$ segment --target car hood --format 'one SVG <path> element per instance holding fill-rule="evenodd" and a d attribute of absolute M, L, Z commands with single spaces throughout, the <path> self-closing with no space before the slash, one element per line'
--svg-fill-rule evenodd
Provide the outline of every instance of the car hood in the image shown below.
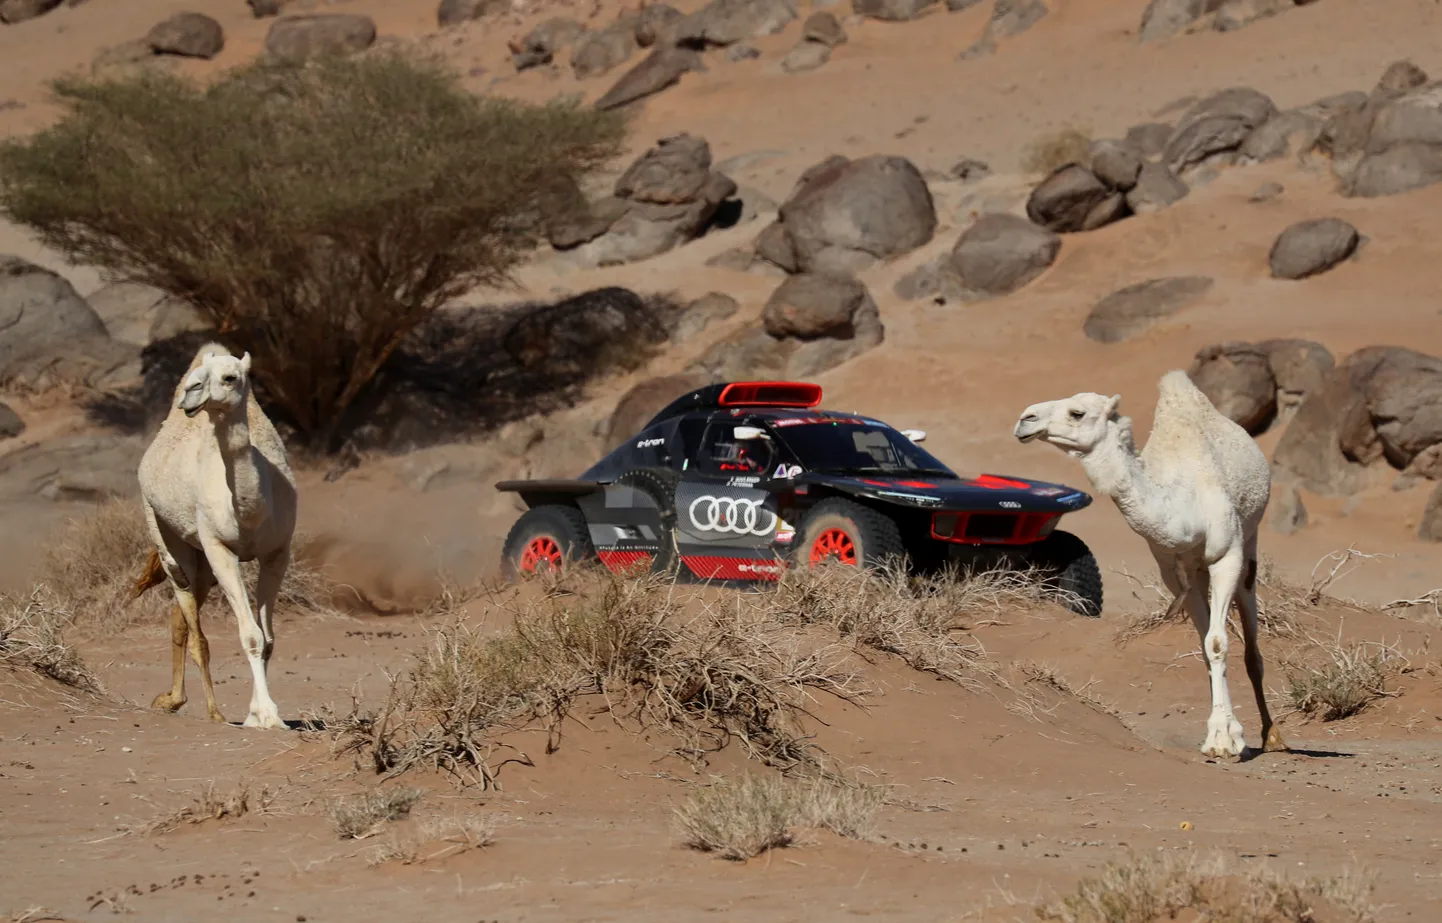
<path fill-rule="evenodd" d="M 795 487 L 803 493 L 807 485 L 822 485 L 852 494 L 901 505 L 938 510 L 1048 512 L 1073 512 L 1084 508 L 1092 502 L 1091 495 L 1070 486 L 1006 475 L 982 474 L 972 478 L 919 477 L 864 474 L 850 475 L 806 472 L 794 478 Z"/>

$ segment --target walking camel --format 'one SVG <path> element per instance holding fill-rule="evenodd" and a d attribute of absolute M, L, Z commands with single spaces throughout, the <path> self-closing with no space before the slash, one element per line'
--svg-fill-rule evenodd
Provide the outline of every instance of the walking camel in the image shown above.
<path fill-rule="evenodd" d="M 284 728 L 268 688 L 267 670 L 274 648 L 274 606 L 288 565 L 297 511 L 296 485 L 280 435 L 251 395 L 249 383 L 250 355 L 235 358 L 225 347 L 212 342 L 200 348 L 175 391 L 170 411 L 141 460 L 139 478 L 146 520 L 155 548 L 132 594 L 137 596 L 168 579 L 177 599 L 171 613 L 172 687 L 154 699 L 152 708 L 176 711 L 187 702 L 184 690 L 186 648 L 200 671 L 210 719 L 221 723 L 225 720 L 216 705 L 209 665 L 209 648 L 199 621 L 199 611 L 217 582 L 237 619 L 241 644 L 252 668 L 253 690 L 245 727 Z M 240 563 L 259 559 L 255 610 L 251 606 L 242 578 Z"/>
<path fill-rule="evenodd" d="M 1130 418 L 1117 415 L 1120 396 L 1083 392 L 1067 398 L 1033 404 L 1022 411 L 1013 433 L 1023 444 L 1040 438 L 1079 460 L 1096 490 L 1112 498 L 1130 528 L 1145 539 L 1173 596 L 1172 613 L 1186 604 L 1202 642 L 1210 674 L 1212 706 L 1202 753 L 1213 758 L 1239 759 L 1246 748 L 1243 730 L 1234 713 L 1226 679 L 1227 613 L 1234 600 L 1241 614 L 1247 671 L 1260 713 L 1262 750 L 1287 749 L 1279 730 L 1273 724 L 1263 690 L 1263 659 L 1259 648 L 1256 592 L 1258 529 L 1270 495 L 1270 467 L 1262 450 L 1243 428 L 1220 413 L 1182 370 L 1162 375 L 1152 433 L 1140 454 L 1136 451 Z"/>

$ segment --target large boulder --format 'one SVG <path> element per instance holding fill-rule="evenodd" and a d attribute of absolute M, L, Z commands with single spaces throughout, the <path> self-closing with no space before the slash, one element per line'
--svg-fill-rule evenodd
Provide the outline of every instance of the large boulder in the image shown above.
<path fill-rule="evenodd" d="M 831 12 L 819 11 L 810 15 L 803 24 L 802 36 L 803 40 L 822 44 L 828 47 L 834 47 L 848 42 L 848 36 L 841 23 Z"/>
<path fill-rule="evenodd" d="M 1222 0 L 1150 0 L 1143 13 L 1139 30 L 1139 41 L 1145 43 L 1168 38 L 1186 31 L 1192 24 L 1206 15 L 1215 11 L 1221 4 Z"/>
<path fill-rule="evenodd" d="M 510 9 L 509 0 L 441 0 L 437 9 L 437 24 L 443 28 L 478 19 L 492 12 L 498 12 Z"/>
<path fill-rule="evenodd" d="M 1123 341 L 1146 329 L 1157 321 L 1180 311 L 1211 288 L 1213 279 L 1201 276 L 1158 278 L 1127 286 L 1101 299 L 1093 308 L 1084 322 L 1083 331 L 1089 338 L 1099 342 L 1112 343 Z"/>
<path fill-rule="evenodd" d="M 540 23 L 523 37 L 517 46 L 512 47 L 513 65 L 520 71 L 552 63 L 557 52 L 575 43 L 586 31 L 584 26 L 572 19 L 561 17 L 554 17 Z"/>
<path fill-rule="evenodd" d="M 1188 196 L 1189 189 L 1165 164 L 1148 162 L 1142 166 L 1135 184 L 1126 194 L 1127 207 L 1135 214 L 1145 214 L 1161 210 Z"/>
<path fill-rule="evenodd" d="M 973 297 L 995 297 L 1018 290 L 1035 279 L 1055 261 L 1061 245 L 1061 238 L 1055 233 L 1024 218 L 1006 213 L 994 213 L 981 216 L 960 237 L 950 253 L 948 268 L 964 292 Z"/>
<path fill-rule="evenodd" d="M 277 18 L 267 33 L 264 46 L 266 53 L 282 59 L 303 60 L 322 56 L 351 54 L 366 50 L 375 43 L 377 35 L 375 23 L 369 16 L 354 14 L 298 14 Z"/>
<path fill-rule="evenodd" d="M 900 22 L 914 19 L 924 10 L 934 4 L 937 0 L 852 0 L 852 12 L 859 16 L 884 21 Z"/>
<path fill-rule="evenodd" d="M 55 273 L 14 256 L 0 255 L 0 385 L 40 391 L 65 383 L 104 388 L 131 379 L 138 371 L 138 349 L 111 339 L 97 314 L 64 278 Z"/>
<path fill-rule="evenodd" d="M 1205 347 L 1197 352 L 1188 371 L 1191 379 L 1221 413 L 1254 435 L 1263 431 L 1274 415 L 1276 408 L 1276 383 L 1271 371 L 1266 351 L 1258 346 L 1241 342 L 1227 342 Z"/>
<path fill-rule="evenodd" d="M 656 3 L 644 6 L 636 16 L 635 33 L 637 43 L 640 47 L 665 46 L 674 44 L 678 36 L 681 22 L 685 19 L 685 15 L 675 8 L 663 3 Z"/>
<path fill-rule="evenodd" d="M 630 104 L 661 91 L 679 82 L 681 76 L 690 71 L 701 71 L 703 67 L 700 55 L 693 49 L 670 45 L 664 45 L 657 48 L 625 74 L 604 94 L 595 102 L 595 108 L 602 110 L 616 109 Z"/>
<path fill-rule="evenodd" d="M 1347 365 L 1354 370 L 1354 380 L 1359 384 L 1384 456 L 1394 467 L 1405 468 L 1418 453 L 1442 441 L 1442 359 L 1401 347 L 1370 347 L 1353 353 L 1347 360 Z"/>
<path fill-rule="evenodd" d="M 779 339 L 787 337 L 810 340 L 825 336 L 848 338 L 854 334 L 853 318 L 875 312 L 875 304 L 864 307 L 870 296 L 865 286 L 854 277 L 803 273 L 788 277 L 773 293 L 763 310 L 763 326 L 767 333 Z"/>
<path fill-rule="evenodd" d="M 205 59 L 213 58 L 224 48 L 225 40 L 223 29 L 219 22 L 204 14 L 192 12 L 180 12 L 155 25 L 147 35 L 147 41 L 157 54 L 168 54 Z"/>
<path fill-rule="evenodd" d="M 1319 116 L 1301 109 L 1293 109 L 1280 112 L 1252 131 L 1238 148 L 1238 163 L 1245 164 L 1269 161 L 1283 157 L 1292 153 L 1311 150 L 1322 131 L 1323 121 Z"/>
<path fill-rule="evenodd" d="M 623 19 L 599 31 L 584 33 L 576 40 L 571 54 L 570 63 L 574 76 L 578 79 L 585 79 L 602 75 L 627 61 L 637 49 L 634 24 Z"/>
<path fill-rule="evenodd" d="M 1125 215 L 1126 211 L 1124 194 L 1102 182 L 1091 170 L 1073 162 L 1059 167 L 1034 189 L 1026 204 L 1027 216 L 1035 223 L 1056 232 L 1073 232 L 1090 230 L 1100 227 Z"/>
<path fill-rule="evenodd" d="M 145 440 L 139 437 L 102 433 L 86 435 L 68 435 L 24 447 L 0 457 L 0 503 L 12 503 L 35 498 L 58 502 L 96 502 L 112 497 L 134 496 L 140 488 L 136 472 L 145 447 Z"/>
<path fill-rule="evenodd" d="M 63 0 L 0 0 L 0 22 L 8 24 L 14 24 L 26 21 L 43 15 L 60 6 Z"/>
<path fill-rule="evenodd" d="M 804 39 L 782 58 L 780 65 L 782 71 L 789 74 L 800 73 L 817 69 L 828 62 L 831 52 L 831 47 L 825 44 Z"/>
<path fill-rule="evenodd" d="M 1321 389 L 1328 375 L 1336 365 L 1332 353 L 1320 344 L 1309 340 L 1288 338 L 1265 340 L 1256 345 L 1266 353 L 1269 367 L 1276 385 L 1277 422 L 1283 424 L 1289 422 L 1302 402 L 1311 394 Z"/>
<path fill-rule="evenodd" d="M 1335 218 L 1325 218 L 1300 221 L 1285 229 L 1276 239 L 1269 255 L 1271 276 L 1281 279 L 1302 279 L 1325 271 L 1351 256 L 1357 248 L 1359 237 L 1357 229 L 1348 222 Z"/>
<path fill-rule="evenodd" d="M 101 320 L 109 336 L 113 339 L 139 347 L 147 346 L 153 339 L 152 332 L 160 315 L 176 310 L 173 304 L 179 302 L 166 293 L 146 285 L 130 282 L 118 282 L 105 286 L 88 297 L 88 304 Z M 194 309 L 182 304 L 184 309 L 193 315 Z"/>
<path fill-rule="evenodd" d="M 739 309 L 739 303 L 732 297 L 720 292 L 710 292 L 685 306 L 677 317 L 671 336 L 673 342 L 680 344 L 692 339 L 710 325 L 724 321 L 734 316 Z"/>
<path fill-rule="evenodd" d="M 691 47 L 700 48 L 731 45 L 752 37 L 774 34 L 780 31 L 798 16 L 795 0 L 713 0 L 677 24 L 675 34 L 676 41 Z"/>
<path fill-rule="evenodd" d="M 1137 146 L 1127 141 L 1105 139 L 1093 142 L 1090 149 L 1090 170 L 1097 180 L 1109 187 L 1125 192 L 1135 187 L 1144 163 L 1144 155 Z"/>
<path fill-rule="evenodd" d="M 694 374 L 677 374 L 646 379 L 633 386 L 622 396 L 612 413 L 605 430 L 603 452 L 609 452 L 639 432 L 651 418 L 677 398 L 708 383 L 706 376 Z"/>
<path fill-rule="evenodd" d="M 1181 118 L 1163 154 L 1163 162 L 1182 179 L 1200 168 L 1233 162 L 1237 151 L 1251 133 L 1276 115 L 1278 110 L 1269 97 L 1250 87 L 1232 87 L 1214 94 L 1193 105 Z"/>
<path fill-rule="evenodd" d="M 808 171 L 791 197 L 779 208 L 779 219 L 790 237 L 799 269 L 810 272 L 853 272 L 911 251 L 931 241 L 937 222 L 935 204 L 921 172 L 909 161 L 897 156 L 875 155 L 853 161 L 830 159 L 824 169 Z"/>

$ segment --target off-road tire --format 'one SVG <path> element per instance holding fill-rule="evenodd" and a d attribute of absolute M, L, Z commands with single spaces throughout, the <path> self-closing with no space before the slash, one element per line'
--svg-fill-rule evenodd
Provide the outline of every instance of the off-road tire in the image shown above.
<path fill-rule="evenodd" d="M 617 477 L 613 484 L 631 487 L 647 494 L 658 506 L 660 523 L 659 550 L 652 560 L 651 573 L 660 574 L 673 574 L 680 563 L 676 539 L 676 513 L 675 494 L 680 475 L 669 468 L 641 468 L 628 471 Z"/>
<path fill-rule="evenodd" d="M 557 504 L 545 504 L 528 509 L 511 527 L 502 549 L 502 571 L 507 579 L 514 581 L 523 576 L 522 561 L 529 546 L 538 540 L 549 539 L 559 550 L 561 558 L 560 567 L 592 560 L 596 557 L 585 518 L 579 509 L 572 506 Z"/>
<path fill-rule="evenodd" d="M 1042 568 L 1047 575 L 1046 584 L 1062 591 L 1068 596 L 1064 604 L 1075 613 L 1088 617 L 1101 617 L 1103 601 L 1102 579 L 1096 558 L 1085 543 L 1074 534 L 1059 530 L 1053 532 L 1038 545 L 1032 557 L 1033 563 Z"/>
<path fill-rule="evenodd" d="M 828 498 L 818 503 L 805 514 L 795 548 L 793 563 L 797 566 L 811 566 L 814 546 L 825 536 L 836 531 L 843 532 L 854 550 L 854 563 L 865 568 L 873 568 L 890 565 L 897 566 L 905 556 L 905 549 L 897 524 L 890 517 L 854 501 L 840 498 Z"/>

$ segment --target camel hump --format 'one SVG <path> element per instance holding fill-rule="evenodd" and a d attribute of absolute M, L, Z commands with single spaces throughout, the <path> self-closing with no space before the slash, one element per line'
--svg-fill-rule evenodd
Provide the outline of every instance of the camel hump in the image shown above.
<path fill-rule="evenodd" d="M 1208 418 L 1218 413 L 1208 398 L 1196 386 L 1185 370 L 1170 370 L 1159 379 L 1158 388 L 1159 393 L 1156 416 L 1177 419 L 1196 420 Z"/>

